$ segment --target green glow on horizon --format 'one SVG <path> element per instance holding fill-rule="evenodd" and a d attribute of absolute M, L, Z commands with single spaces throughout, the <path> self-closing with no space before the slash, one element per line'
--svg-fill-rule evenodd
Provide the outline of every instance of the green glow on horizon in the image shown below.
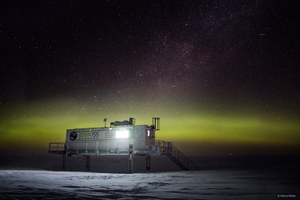
<path fill-rule="evenodd" d="M 152 122 L 152 117 L 161 117 L 161 130 L 156 133 L 156 140 L 172 141 L 175 146 L 183 146 L 185 150 L 181 150 L 188 154 L 195 154 L 192 150 L 202 148 L 203 152 L 196 152 L 201 155 L 204 152 L 212 154 L 225 154 L 232 151 L 242 154 L 249 154 L 256 152 L 255 146 L 258 145 L 276 149 L 280 147 L 284 153 L 286 147 L 290 147 L 299 150 L 300 142 L 300 138 L 299 134 L 300 126 L 298 122 L 283 118 L 281 120 L 266 116 L 262 116 L 258 117 L 250 113 L 235 117 L 234 115 L 229 116 L 207 111 L 203 112 L 181 108 L 171 110 L 168 106 L 157 108 L 151 104 L 151 111 L 144 111 L 142 105 L 131 109 L 123 106 L 116 106 L 109 109 L 100 108 L 96 106 L 64 99 L 63 101 L 53 100 L 32 105 L 29 104 L 20 109 L 9 112 L 6 111 L 6 118 L 0 120 L 0 141 L 1 151 L 14 149 L 17 147 L 21 149 L 20 153 L 25 152 L 32 151 L 36 148 L 41 149 L 40 152 L 47 154 L 48 142 L 64 142 L 66 129 L 79 128 L 104 127 L 103 119 L 108 117 L 107 126 L 113 121 L 128 120 L 129 117 L 135 117 L 137 125 L 145 124 L 150 125 Z M 247 145 L 247 150 L 242 148 Z M 209 147 L 204 145 L 211 144 Z M 218 150 L 222 146 L 222 150 Z M 268 152 L 273 152 L 269 149 Z"/>

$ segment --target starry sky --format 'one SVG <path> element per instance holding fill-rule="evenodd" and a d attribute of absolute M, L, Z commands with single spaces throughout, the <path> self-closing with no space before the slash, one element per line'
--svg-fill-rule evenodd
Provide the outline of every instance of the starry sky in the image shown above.
<path fill-rule="evenodd" d="M 104 126 L 103 118 L 107 118 L 108 122 L 128 120 L 129 116 L 135 118 L 138 125 L 146 124 L 150 125 L 153 117 L 161 117 L 161 130 L 156 133 L 156 140 L 172 141 L 174 145 L 187 155 L 284 154 L 300 153 L 300 93 L 299 66 L 300 62 L 298 9 L 295 1 L 289 0 L 262 1 L 254 0 L 235 1 L 187 0 L 132 0 L 116 1 L 112 0 L 84 1 L 18 1 L 1 1 L 1 25 L 0 114 L 0 154 L 47 154 L 48 142 L 64 142 L 66 129 L 98 127 Z"/>

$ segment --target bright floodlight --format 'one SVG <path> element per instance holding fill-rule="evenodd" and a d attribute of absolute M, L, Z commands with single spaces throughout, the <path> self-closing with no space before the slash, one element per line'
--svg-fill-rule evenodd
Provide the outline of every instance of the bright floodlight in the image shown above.
<path fill-rule="evenodd" d="M 129 137 L 129 133 L 128 130 L 124 130 L 126 131 L 116 131 L 116 138 L 128 138 Z"/>

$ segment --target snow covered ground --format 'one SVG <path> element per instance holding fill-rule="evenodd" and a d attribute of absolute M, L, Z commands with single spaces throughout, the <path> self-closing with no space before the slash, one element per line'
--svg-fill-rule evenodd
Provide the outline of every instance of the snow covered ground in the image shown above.
<path fill-rule="evenodd" d="M 74 198 L 85 199 L 104 199 L 102 198 L 111 199 L 233 199 L 274 199 L 281 195 L 294 195 L 299 198 L 299 191 L 291 184 L 281 179 L 275 174 L 267 174 L 244 171 L 219 170 L 209 171 L 191 171 L 152 173 L 126 174 L 95 173 L 85 172 L 65 172 L 43 171 L 11 170 L 2 170 L 0 173 L 0 199 L 18 199 L 26 197 L 30 197 L 34 199 L 70 199 Z"/>
<path fill-rule="evenodd" d="M 128 174 L 124 173 L 107 173 L 68 171 L 30 170 L 16 170 L 4 169 L 0 170 L 0 199 L 102 199 L 244 199 L 269 199 L 288 198 L 300 199 L 299 180 L 299 165 L 288 163 L 281 163 L 277 165 L 265 165 L 257 167 L 244 168 L 240 166 L 238 168 L 230 167 L 220 167 L 220 162 L 217 169 L 206 169 L 199 171 L 182 171 Z"/>

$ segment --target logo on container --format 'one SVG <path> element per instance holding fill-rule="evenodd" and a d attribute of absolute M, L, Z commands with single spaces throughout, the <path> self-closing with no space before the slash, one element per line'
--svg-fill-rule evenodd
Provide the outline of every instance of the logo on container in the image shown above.
<path fill-rule="evenodd" d="M 71 132 L 70 136 L 70 140 L 74 141 L 75 139 L 76 141 L 77 135 L 78 134 L 74 131 L 72 132 Z"/>

